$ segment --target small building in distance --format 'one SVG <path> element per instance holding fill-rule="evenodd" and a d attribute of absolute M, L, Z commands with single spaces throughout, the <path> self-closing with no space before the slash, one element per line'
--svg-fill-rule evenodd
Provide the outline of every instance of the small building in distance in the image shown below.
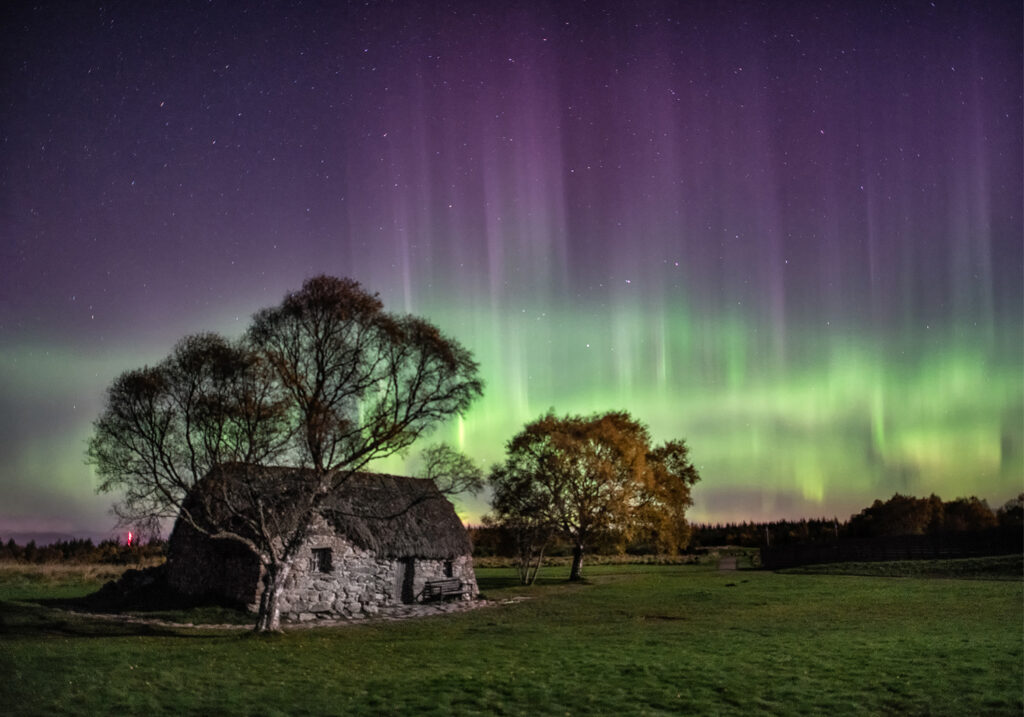
<path fill-rule="evenodd" d="M 380 474 L 356 473 L 324 501 L 314 516 L 279 602 L 282 619 L 302 621 L 371 615 L 386 607 L 421 602 L 428 582 L 446 579 L 459 579 L 466 600 L 478 595 L 468 535 L 452 505 L 430 480 Z M 169 541 L 166 574 L 168 585 L 182 595 L 211 598 L 257 609 L 262 589 L 261 568 L 257 555 L 236 540 L 208 538 L 179 516 Z M 231 464 L 204 478 L 194 490 L 210 490 L 255 471 L 285 486 L 290 479 L 301 480 L 306 473 L 292 468 L 258 468 Z M 271 515 L 286 516 L 291 505 L 274 505 Z M 186 500 L 185 509 L 198 505 L 194 494 Z"/>

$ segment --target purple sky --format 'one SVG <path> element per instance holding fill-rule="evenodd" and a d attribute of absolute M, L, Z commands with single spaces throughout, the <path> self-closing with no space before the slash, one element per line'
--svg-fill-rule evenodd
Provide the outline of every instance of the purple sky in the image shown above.
<path fill-rule="evenodd" d="M 486 397 L 464 421 L 439 431 L 486 464 L 501 457 L 503 441 L 550 406 L 561 412 L 625 408 L 650 424 L 656 438 L 686 437 L 703 475 L 693 516 L 702 520 L 846 515 L 893 493 L 985 496 L 995 507 L 1024 488 L 1022 381 L 1022 22 L 1020 2 L 857 2 L 167 3 L 12 3 L 3 10 L 0 208 L 0 536 L 33 530 L 101 533 L 113 525 L 82 454 L 106 387 L 119 372 L 159 360 L 186 333 L 215 329 L 236 336 L 252 314 L 319 272 L 353 277 L 380 294 L 389 308 L 426 315 L 476 353 L 488 382 Z M 480 515 L 481 501 L 459 505 L 466 518 Z"/>

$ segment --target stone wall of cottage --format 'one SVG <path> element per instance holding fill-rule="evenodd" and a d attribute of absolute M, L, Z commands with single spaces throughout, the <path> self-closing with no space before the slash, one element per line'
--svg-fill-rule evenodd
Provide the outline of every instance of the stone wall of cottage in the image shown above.
<path fill-rule="evenodd" d="M 395 581 L 395 564 L 391 561 L 383 560 L 344 541 L 331 539 L 312 541 L 301 550 L 280 600 L 281 615 L 289 619 L 307 620 L 339 616 L 352 617 L 375 614 L 382 607 L 396 603 L 392 593 Z M 330 548 L 332 555 L 331 573 L 319 572 L 313 564 L 312 548 Z"/>
<path fill-rule="evenodd" d="M 427 581 L 449 578 L 446 572 L 446 563 L 451 562 L 451 577 L 460 579 L 471 597 L 476 597 L 479 593 L 475 577 L 471 556 L 460 556 L 450 561 L 440 560 L 415 560 L 413 590 L 418 602 Z"/>
<path fill-rule="evenodd" d="M 412 569 L 411 593 L 408 584 L 408 560 L 382 558 L 351 543 L 339 536 L 319 519 L 314 525 L 309 538 L 301 549 L 280 600 L 281 614 L 286 619 L 304 621 L 342 617 L 357 618 L 377 614 L 381 608 L 403 604 L 403 596 L 418 602 L 426 581 L 446 577 L 446 560 L 415 560 Z M 461 579 L 467 586 L 467 594 L 475 598 L 478 592 L 471 556 L 461 556 L 450 561 L 452 576 Z M 331 563 L 329 572 L 320 571 L 314 556 L 314 550 L 330 549 Z"/>
<path fill-rule="evenodd" d="M 256 602 L 260 584 L 261 567 L 257 557 L 245 546 L 230 540 L 213 540 L 199 533 L 180 520 L 170 539 L 169 553 L 170 557 L 166 565 L 166 579 L 171 588 L 181 594 L 196 597 L 204 597 L 239 605 L 251 605 Z"/>

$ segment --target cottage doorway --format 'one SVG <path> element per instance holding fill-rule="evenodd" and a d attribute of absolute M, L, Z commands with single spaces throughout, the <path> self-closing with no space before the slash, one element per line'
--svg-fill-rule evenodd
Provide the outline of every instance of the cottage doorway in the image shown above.
<path fill-rule="evenodd" d="M 401 602 L 405 604 L 411 604 L 415 602 L 415 590 L 414 586 L 415 578 L 415 559 L 410 557 L 400 559 L 402 564 L 400 594 Z"/>

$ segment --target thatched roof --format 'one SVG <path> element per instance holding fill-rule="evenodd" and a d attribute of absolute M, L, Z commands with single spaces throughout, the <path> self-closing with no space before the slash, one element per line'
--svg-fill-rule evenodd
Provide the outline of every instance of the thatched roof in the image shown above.
<path fill-rule="evenodd" d="M 471 550 L 468 536 L 452 505 L 430 480 L 382 474 L 358 473 L 349 478 L 338 492 L 328 498 L 320 512 L 328 522 L 355 544 L 384 556 L 441 559 L 469 554 Z"/>
<path fill-rule="evenodd" d="M 356 545 L 384 557 L 399 558 L 447 559 L 472 552 L 468 536 L 452 505 L 430 480 L 382 474 L 356 473 L 348 477 L 337 490 L 324 498 L 317 511 L 335 530 Z M 211 472 L 197 487 L 207 500 L 206 513 L 224 516 L 227 502 L 244 506 L 253 491 L 263 496 L 268 515 L 283 530 L 289 530 L 300 512 L 303 489 L 313 477 L 312 471 L 281 467 L 260 467 L 230 464 Z M 200 503 L 199 495 L 195 494 L 186 501 L 186 507 L 197 508 Z M 241 528 L 240 520 L 227 521 Z"/>

